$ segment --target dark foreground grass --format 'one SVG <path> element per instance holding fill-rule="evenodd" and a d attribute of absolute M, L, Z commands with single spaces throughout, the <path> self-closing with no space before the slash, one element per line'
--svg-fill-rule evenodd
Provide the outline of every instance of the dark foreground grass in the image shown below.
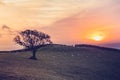
<path fill-rule="evenodd" d="M 118 51 L 114 51 L 104 50 L 92 47 L 82 47 L 78 48 L 63 46 L 47 46 L 49 47 L 42 48 L 38 51 L 37 56 L 38 60 L 32 60 L 28 59 L 31 55 L 30 51 L 11 53 L 1 53 L 0 56 L 0 80 L 120 80 L 120 52 Z"/>

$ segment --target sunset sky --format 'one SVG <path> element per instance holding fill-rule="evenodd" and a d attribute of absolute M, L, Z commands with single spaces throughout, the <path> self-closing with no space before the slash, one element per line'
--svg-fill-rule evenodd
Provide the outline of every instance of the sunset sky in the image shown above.
<path fill-rule="evenodd" d="M 0 0 L 0 46 L 0 50 L 8 50 L 19 49 L 20 47 L 13 42 L 13 39 L 18 32 L 25 29 L 36 29 L 43 32 L 48 33 L 51 37 L 51 38 L 54 43 L 63 44 L 74 44 L 78 43 L 83 44 L 81 43 L 92 44 L 102 44 L 109 47 L 118 47 L 120 44 L 120 0 Z"/>

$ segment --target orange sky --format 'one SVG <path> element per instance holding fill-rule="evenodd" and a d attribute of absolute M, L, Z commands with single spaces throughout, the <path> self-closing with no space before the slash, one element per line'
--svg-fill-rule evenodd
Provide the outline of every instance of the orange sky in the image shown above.
<path fill-rule="evenodd" d="M 101 44 L 116 43 L 120 43 L 120 36 L 120 32 L 119 28 L 120 28 L 119 22 L 120 16 L 119 17 L 120 1 L 118 0 L 70 0 L 0 0 L 0 46 L 0 50 L 9 50 L 21 48 L 13 42 L 13 39 L 15 35 L 16 35 L 18 31 L 26 29 L 36 29 L 40 31 L 44 31 L 50 35 L 54 43 L 67 44 L 83 43 L 92 44 Z M 98 36 L 99 35 L 103 37 L 102 41 L 97 41 L 93 40 L 93 37 L 97 35 Z"/>

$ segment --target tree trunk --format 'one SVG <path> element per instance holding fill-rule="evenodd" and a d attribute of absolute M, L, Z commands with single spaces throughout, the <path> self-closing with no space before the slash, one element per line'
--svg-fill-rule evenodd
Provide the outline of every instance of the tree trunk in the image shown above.
<path fill-rule="evenodd" d="M 36 55 L 36 51 L 38 50 L 34 49 L 32 51 L 32 57 L 29 58 L 32 59 L 37 60 Z"/>

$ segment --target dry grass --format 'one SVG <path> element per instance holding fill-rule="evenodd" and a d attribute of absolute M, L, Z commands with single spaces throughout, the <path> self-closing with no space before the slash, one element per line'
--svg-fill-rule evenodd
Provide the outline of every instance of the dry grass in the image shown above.
<path fill-rule="evenodd" d="M 120 80 L 120 76 L 119 78 L 120 72 L 120 53 L 119 51 L 115 51 L 103 50 L 90 47 L 84 47 L 78 48 L 63 46 L 53 46 L 51 47 L 46 47 L 39 50 L 37 54 L 38 60 L 32 60 L 28 59 L 31 55 L 31 53 L 30 52 L 26 52 L 8 53 L 1 53 L 0 56 L 0 80 Z"/>

